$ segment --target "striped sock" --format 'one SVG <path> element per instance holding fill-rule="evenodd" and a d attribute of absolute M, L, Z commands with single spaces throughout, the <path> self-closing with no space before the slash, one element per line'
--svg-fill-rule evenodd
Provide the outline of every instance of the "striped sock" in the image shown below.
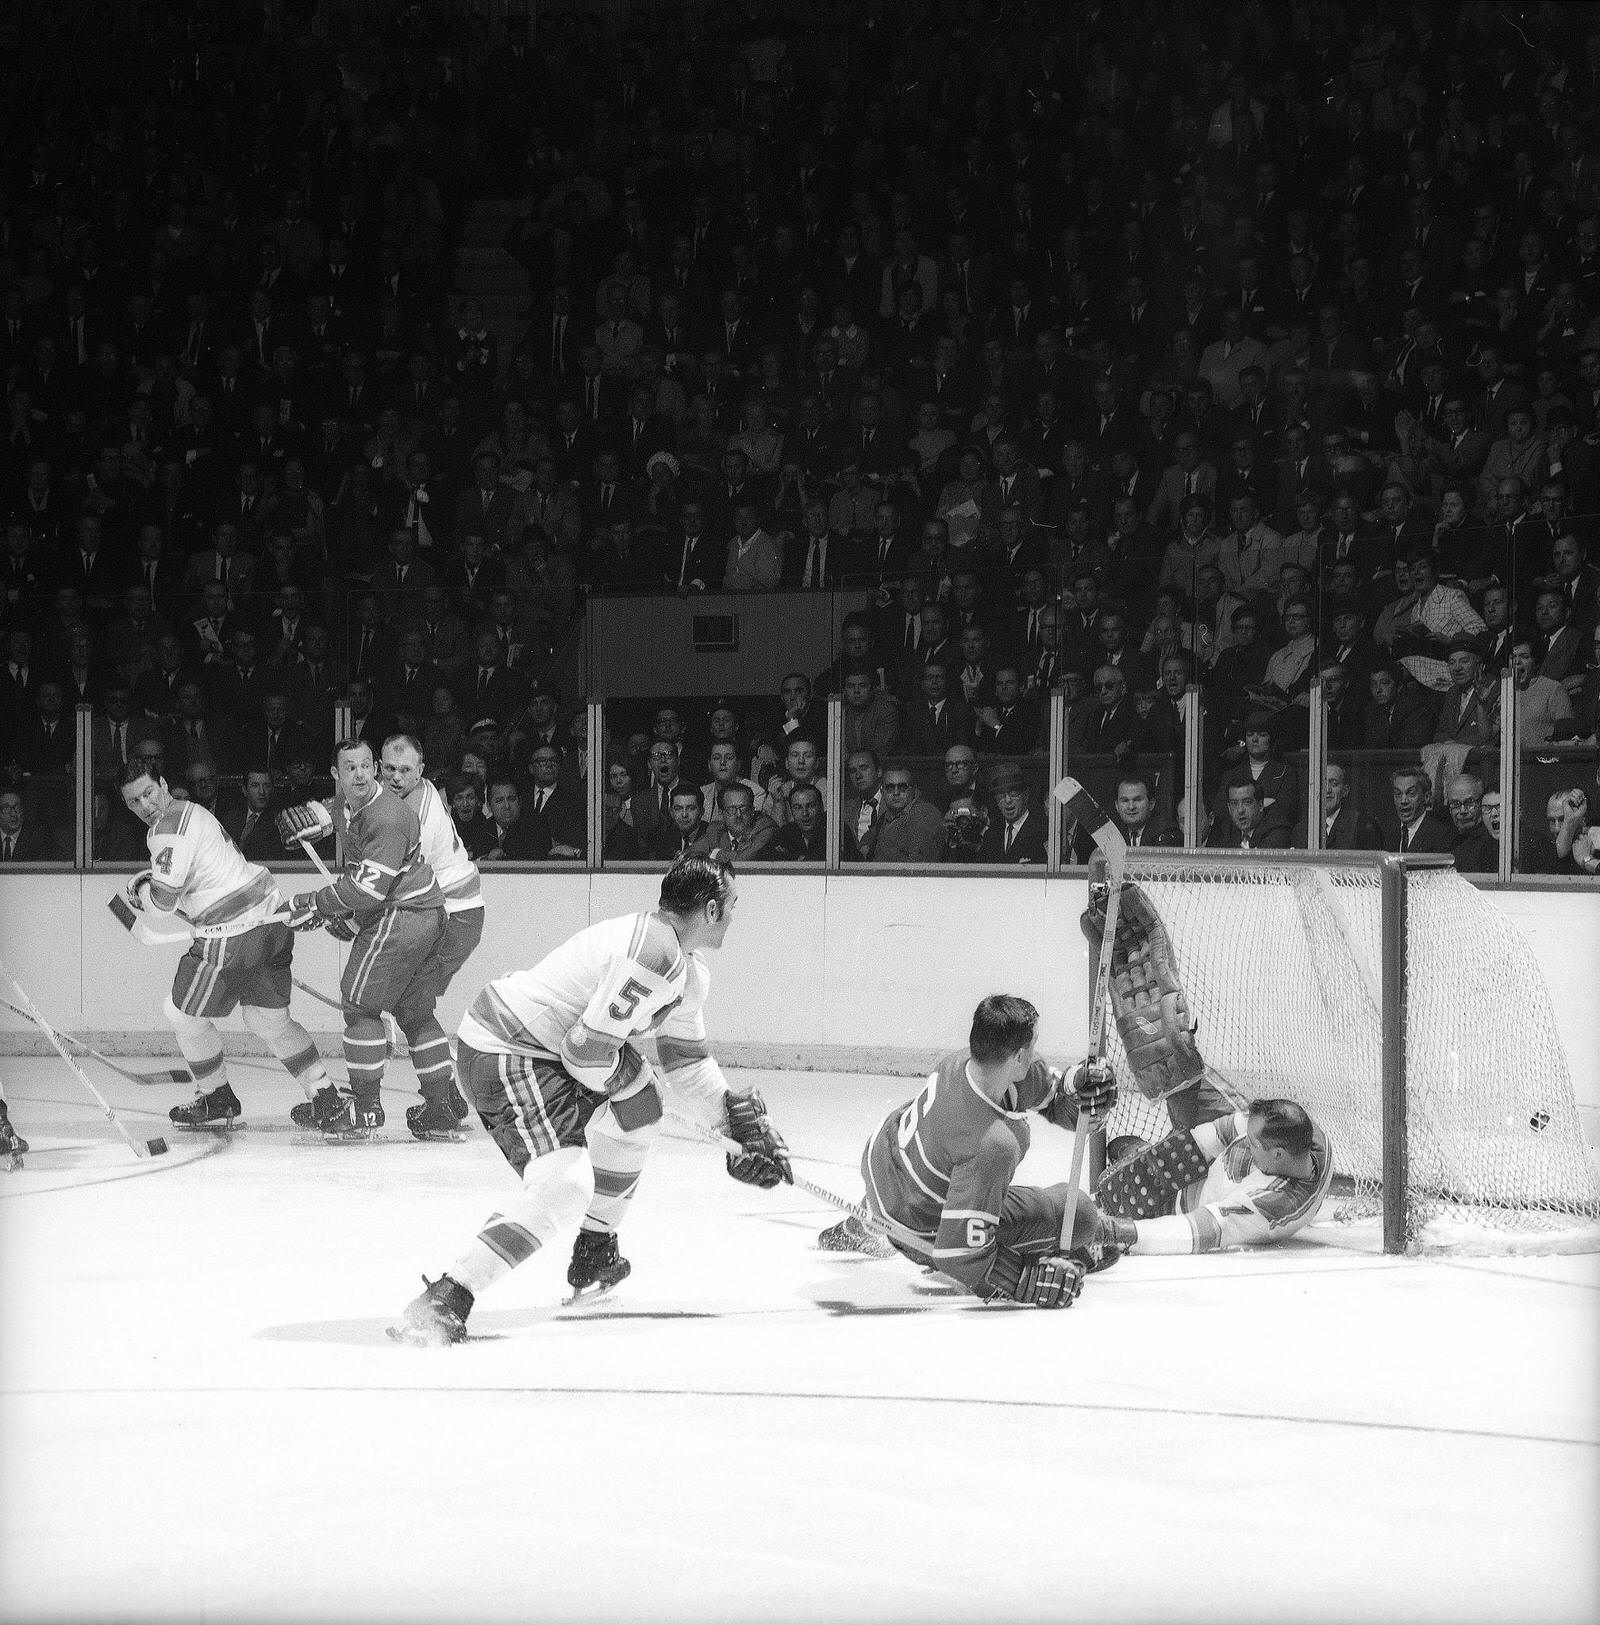
<path fill-rule="evenodd" d="M 565 1147 L 533 1160 L 524 1172 L 522 1190 L 503 1212 L 491 1215 L 472 1242 L 446 1272 L 476 1296 L 529 1257 L 575 1219 L 582 1210 L 593 1186 L 587 1155 L 581 1147 Z"/>

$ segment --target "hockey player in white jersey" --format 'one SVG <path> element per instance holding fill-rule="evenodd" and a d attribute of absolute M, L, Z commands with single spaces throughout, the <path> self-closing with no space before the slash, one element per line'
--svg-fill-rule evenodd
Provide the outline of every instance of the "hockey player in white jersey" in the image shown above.
<path fill-rule="evenodd" d="M 382 782 L 416 812 L 421 830 L 421 851 L 443 896 L 446 919 L 444 931 L 428 957 L 429 989 L 434 1002 L 443 997 L 452 980 L 481 942 L 485 917 L 479 870 L 462 843 L 450 811 L 436 786 L 424 776 L 425 761 L 420 742 L 412 735 L 396 734 L 384 741 L 381 757 Z M 418 1138 L 451 1137 L 470 1109 L 454 1084 L 445 1101 L 427 1100 L 407 1111 L 407 1123 Z"/>
<path fill-rule="evenodd" d="M 135 913 L 182 918 L 191 928 L 194 939 L 179 965 L 163 1011 L 198 1087 L 194 1102 L 171 1109 L 170 1119 L 180 1127 L 236 1126 L 243 1110 L 227 1076 L 223 1045 L 214 1021 L 240 1007 L 244 1024 L 266 1043 L 311 1099 L 329 1080 L 313 1040 L 289 1012 L 292 977 L 293 935 L 284 919 L 286 909 L 269 870 L 246 859 L 214 816 L 195 802 L 174 800 L 164 779 L 152 776 L 145 761 L 135 757 L 122 772 L 124 804 L 147 825 L 151 866 L 129 879 L 123 899 Z"/>
<path fill-rule="evenodd" d="M 463 1253 L 410 1304 L 389 1335 L 418 1345 L 460 1342 L 475 1298 L 582 1215 L 568 1276 L 575 1296 L 609 1289 L 631 1268 L 618 1251 L 616 1231 L 632 1199 L 663 1112 L 663 1083 L 691 1113 L 740 1143 L 742 1150 L 726 1158 L 729 1174 L 764 1188 L 792 1178 L 787 1152 L 758 1095 L 733 1093 L 709 1049 L 702 1014 L 710 979 L 703 952 L 722 947 L 738 897 L 733 870 L 716 854 L 685 856 L 662 880 L 658 910 L 606 920 L 581 931 L 530 969 L 499 978 L 481 990 L 458 1029 L 456 1061 L 460 1085 L 522 1183 L 518 1196 L 489 1218 Z M 654 1034 L 661 1075 L 636 1046 L 640 1038 Z"/>

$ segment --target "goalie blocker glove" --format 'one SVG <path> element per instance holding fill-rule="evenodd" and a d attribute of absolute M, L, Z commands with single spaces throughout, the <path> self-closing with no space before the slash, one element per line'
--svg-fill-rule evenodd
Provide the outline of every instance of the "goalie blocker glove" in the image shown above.
<path fill-rule="evenodd" d="M 1075 1302 L 1081 1290 L 1086 1271 L 1084 1264 L 1072 1258 L 1061 1256 L 1028 1258 L 1003 1245 L 998 1250 L 984 1283 L 989 1300 L 1006 1300 L 1047 1309 L 1068 1308 Z"/>
<path fill-rule="evenodd" d="M 333 833 L 332 817 L 321 803 L 314 802 L 287 807 L 276 816 L 275 825 L 286 849 L 294 850 L 307 840 L 318 841 Z"/>
<path fill-rule="evenodd" d="M 770 1121 L 761 1095 L 753 1091 L 746 1096 L 725 1095 L 724 1104 L 728 1136 L 741 1144 L 741 1152 L 726 1155 L 727 1172 L 738 1181 L 770 1189 L 781 1182 L 794 1183 L 786 1145 Z"/>

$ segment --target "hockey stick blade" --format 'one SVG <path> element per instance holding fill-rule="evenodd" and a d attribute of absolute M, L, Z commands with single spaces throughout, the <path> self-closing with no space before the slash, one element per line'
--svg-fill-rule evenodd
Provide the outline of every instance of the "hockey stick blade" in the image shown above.
<path fill-rule="evenodd" d="M 138 1156 L 143 1158 L 167 1154 L 169 1147 L 162 1136 L 142 1141 L 130 1133 L 66 1047 L 62 1037 L 43 1016 L 26 990 L 4 964 L 0 961 L 0 974 L 10 984 L 31 1018 L 44 1034 L 63 1061 L 98 1103 L 107 1119 Z"/>
<path fill-rule="evenodd" d="M 181 1068 L 160 1068 L 145 1070 L 125 1068 L 102 1053 L 77 1035 L 61 1032 L 60 1037 L 129 1081 L 142 1086 L 160 1085 L 172 1082 L 193 1082 L 193 1074 Z M 0 996 L 0 1007 L 31 1022 L 35 1019 L 28 1012 Z"/>

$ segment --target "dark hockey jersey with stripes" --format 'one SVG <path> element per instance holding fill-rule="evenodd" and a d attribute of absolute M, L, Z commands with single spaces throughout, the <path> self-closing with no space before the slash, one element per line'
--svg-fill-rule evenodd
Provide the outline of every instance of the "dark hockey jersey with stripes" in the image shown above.
<path fill-rule="evenodd" d="M 443 907 L 444 897 L 421 850 L 421 830 L 417 814 L 406 801 L 380 784 L 370 800 L 353 812 L 339 792 L 330 805 L 335 827 L 343 837 L 345 866 L 337 880 L 319 893 L 324 913 L 354 912 L 360 918 L 385 908 L 426 909 Z"/>
<path fill-rule="evenodd" d="M 1032 1139 L 1027 1115 L 1035 1110 L 1064 1126 L 1070 1126 L 1075 1110 L 1072 1093 L 1058 1072 L 1039 1059 L 997 1104 L 984 1095 L 967 1074 L 968 1054 L 946 1056 L 915 1098 L 888 1115 L 869 1141 L 861 1164 L 870 1204 L 887 1217 L 930 1240 L 937 1268 L 972 1289 L 984 1280 L 994 1257 L 1002 1202 Z"/>

